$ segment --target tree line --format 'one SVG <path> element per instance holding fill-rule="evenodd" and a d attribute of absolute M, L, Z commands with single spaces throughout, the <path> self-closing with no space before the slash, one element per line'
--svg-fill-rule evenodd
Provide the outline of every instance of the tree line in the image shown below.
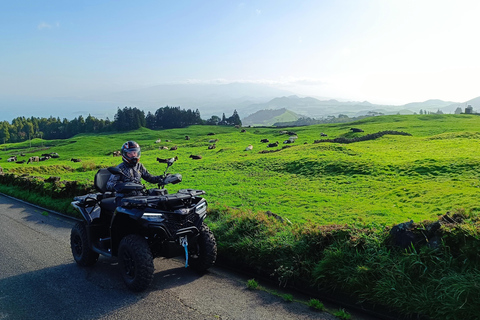
<path fill-rule="evenodd" d="M 155 113 L 148 112 L 145 116 L 145 112 L 139 109 L 130 107 L 118 108 L 113 121 L 106 119 L 99 119 L 89 115 L 85 118 L 81 115 L 71 120 L 56 118 L 52 116 L 48 118 L 42 117 L 17 117 L 10 122 L 6 121 L 0 122 L 0 144 L 21 142 L 35 138 L 39 138 L 48 140 L 57 139 L 67 139 L 81 133 L 97 133 L 113 131 L 127 131 L 134 130 L 144 127 L 154 130 L 178 128 L 186 127 L 192 125 L 225 125 L 229 126 L 242 124 L 239 115 L 235 109 L 233 115 L 227 118 L 224 113 L 222 118 L 215 115 L 206 120 L 201 119 L 200 113 L 198 109 L 194 111 L 181 109 L 180 107 L 171 107 L 167 106 L 162 108 L 157 109 Z"/>

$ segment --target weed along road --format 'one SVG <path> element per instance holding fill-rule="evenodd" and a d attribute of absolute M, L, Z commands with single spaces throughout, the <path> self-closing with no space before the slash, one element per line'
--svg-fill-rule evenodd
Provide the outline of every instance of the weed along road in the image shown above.
<path fill-rule="evenodd" d="M 261 290 L 247 290 L 246 279 L 217 267 L 213 268 L 208 274 L 201 276 L 186 268 L 181 260 L 155 259 L 155 276 L 152 286 L 146 291 L 139 294 L 127 290 L 121 278 L 116 260 L 102 257 L 92 268 L 81 268 L 74 262 L 70 249 L 69 237 L 73 221 L 13 199 L 0 195 L 0 319 L 198 319 L 338 319 L 330 313 L 314 311 L 302 302 L 285 302 L 280 296 Z M 353 316 L 352 319 L 367 319 Z"/>

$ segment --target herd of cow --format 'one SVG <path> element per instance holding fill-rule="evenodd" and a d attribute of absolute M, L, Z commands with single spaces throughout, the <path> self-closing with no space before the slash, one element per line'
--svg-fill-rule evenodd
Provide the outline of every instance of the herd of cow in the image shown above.
<path fill-rule="evenodd" d="M 58 153 L 52 152 L 53 153 L 43 154 L 40 156 L 32 156 L 27 159 L 29 160 L 18 160 L 18 156 L 12 156 L 7 159 L 7 162 L 14 162 L 18 164 L 20 164 L 27 163 L 27 164 L 36 162 L 45 161 L 51 158 L 59 158 L 59 157 Z M 25 154 L 21 154 L 20 156 L 25 156 Z"/>
<path fill-rule="evenodd" d="M 280 131 L 280 134 L 284 134 L 289 135 L 289 138 L 282 143 L 286 144 L 290 144 L 295 142 L 298 138 L 297 133 L 290 131 Z M 260 142 L 263 143 L 267 143 L 267 147 L 270 148 L 278 147 L 279 143 L 278 141 L 270 143 L 269 139 L 261 139 Z M 215 149 L 217 147 L 216 143 L 220 140 L 218 139 L 211 139 L 207 141 L 209 144 L 207 148 L 209 150 Z M 160 146 L 159 149 L 162 150 L 177 150 L 177 146 L 170 147 L 164 146 Z M 202 159 L 202 155 L 190 155 L 189 158 L 194 159 Z M 249 144 L 245 149 L 245 151 L 249 151 L 253 150 L 253 145 Z M 157 139 L 154 143 L 159 143 L 163 140 Z M 185 136 L 185 140 L 190 140 L 190 136 Z M 247 131 L 243 128 L 240 133 L 244 133 Z M 207 135 L 211 136 L 216 134 L 214 133 L 208 133 Z M 161 159 L 157 158 L 157 161 L 166 160 L 168 159 Z M 321 132 L 321 136 L 325 136 L 327 135 Z M 167 142 L 172 142 L 169 140 L 164 140 Z M 115 152 L 113 155 L 116 156 Z"/>
<path fill-rule="evenodd" d="M 29 160 L 18 160 L 17 156 L 12 156 L 7 159 L 7 162 L 14 162 L 19 164 L 39 162 L 47 160 L 51 158 L 59 158 L 58 153 L 52 152 L 53 153 L 43 154 L 40 156 L 32 156 L 27 159 Z M 298 137 L 295 132 L 287 131 L 281 131 L 280 134 L 285 134 L 290 136 L 288 139 L 283 141 L 284 144 L 290 144 L 295 142 Z M 269 148 L 273 148 L 279 145 L 278 141 L 272 143 L 267 139 L 261 139 L 260 142 L 263 143 L 268 143 L 267 146 Z M 216 148 L 216 144 L 220 139 L 211 139 L 208 142 L 212 144 L 208 146 L 209 151 Z M 162 146 L 159 149 L 177 150 L 177 146 L 170 147 Z M 121 151 L 114 151 L 112 154 L 114 157 L 121 156 Z M 198 155 L 190 155 L 190 158 L 195 159 L 202 159 L 202 156 Z M 253 145 L 249 144 L 245 149 L 245 151 L 249 151 L 253 150 Z M 354 132 L 363 132 L 363 130 L 355 128 L 350 129 Z M 73 158 L 70 160 L 73 162 L 81 162 L 81 159 Z M 185 136 L 185 140 L 190 140 L 190 136 Z M 156 143 L 160 143 L 162 139 L 159 139 L 154 142 Z M 321 135 L 323 137 L 328 136 L 322 132 Z M 156 158 L 159 162 L 164 159 Z M 207 135 L 215 135 L 215 133 L 210 133 Z M 244 129 L 241 132 L 243 133 L 247 131 Z M 20 156 L 25 156 L 25 154 L 21 154 Z M 166 142 L 170 142 L 169 140 L 165 140 Z"/>

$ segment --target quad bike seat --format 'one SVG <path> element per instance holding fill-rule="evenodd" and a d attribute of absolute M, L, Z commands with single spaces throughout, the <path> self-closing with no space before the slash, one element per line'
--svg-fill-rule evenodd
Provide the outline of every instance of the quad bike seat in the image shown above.
<path fill-rule="evenodd" d="M 106 193 L 107 191 L 107 183 L 111 175 L 107 168 L 103 168 L 98 171 L 95 176 L 94 181 L 94 186 L 97 191 L 102 193 Z"/>
<path fill-rule="evenodd" d="M 94 186 L 96 190 L 102 194 L 102 196 L 99 204 L 101 209 L 102 209 L 102 213 L 107 212 L 113 213 L 116 207 L 115 196 L 114 192 L 107 191 L 107 183 L 111 175 L 107 168 L 103 168 L 98 171 L 95 176 L 94 181 Z"/>

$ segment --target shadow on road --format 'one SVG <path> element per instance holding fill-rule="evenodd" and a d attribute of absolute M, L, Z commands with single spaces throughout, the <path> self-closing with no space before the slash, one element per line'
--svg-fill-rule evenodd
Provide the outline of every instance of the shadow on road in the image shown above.
<path fill-rule="evenodd" d="M 0 319 L 94 319 L 134 304 L 146 297 L 153 291 L 162 290 L 182 286 L 198 279 L 198 275 L 193 271 L 180 267 L 156 272 L 152 286 L 143 293 L 133 293 L 126 288 L 121 277 L 116 260 L 100 257 L 99 261 L 93 267 L 83 268 L 73 263 L 39 270 L 7 278 L 0 280 Z"/>

